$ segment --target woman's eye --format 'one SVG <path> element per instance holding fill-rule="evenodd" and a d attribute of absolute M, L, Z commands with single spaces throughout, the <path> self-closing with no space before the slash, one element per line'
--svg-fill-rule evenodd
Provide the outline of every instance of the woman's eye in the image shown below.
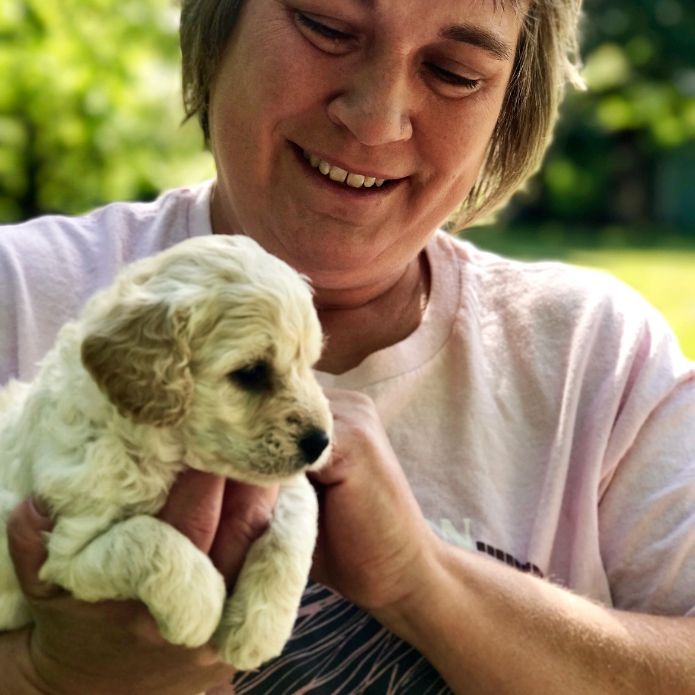
<path fill-rule="evenodd" d="M 454 86 L 461 87 L 467 90 L 474 90 L 480 85 L 480 79 L 474 79 L 463 76 L 445 69 L 435 64 L 429 63 L 428 62 L 427 67 L 436 78 L 442 82 Z"/>
<path fill-rule="evenodd" d="M 314 34 L 326 39 L 336 42 L 349 40 L 353 38 L 350 34 L 335 29 L 323 23 L 304 13 L 296 11 L 295 16 L 296 22 Z"/>

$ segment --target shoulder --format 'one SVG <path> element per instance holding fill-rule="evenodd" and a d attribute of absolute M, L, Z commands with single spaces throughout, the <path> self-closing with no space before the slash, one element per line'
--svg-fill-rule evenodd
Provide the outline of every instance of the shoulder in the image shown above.
<path fill-rule="evenodd" d="M 210 183 L 191 188 L 180 188 L 167 191 L 152 202 L 116 202 L 78 216 L 48 215 L 14 225 L 0 226 L 0 257 L 6 263 L 29 270 L 44 263 L 56 264 L 62 262 L 73 262 L 92 257 L 104 266 L 123 264 L 158 251 L 193 235 L 210 233 L 208 204 Z"/>
<path fill-rule="evenodd" d="M 451 238 L 448 242 L 454 251 L 462 274 L 461 286 L 463 295 L 461 305 L 464 310 L 476 306 L 478 315 L 491 316 L 518 339 L 554 344 L 580 341 L 584 345 L 591 344 L 605 351 L 643 342 L 647 332 L 655 339 L 673 342 L 675 338 L 662 315 L 637 291 L 607 272 L 556 261 L 524 261 L 512 259 L 479 249 L 469 242 Z"/>
<path fill-rule="evenodd" d="M 139 258 L 151 255 L 192 235 L 209 233 L 209 214 L 199 209 L 205 207 L 206 188 L 178 188 L 163 194 L 156 200 L 148 203 L 113 203 L 80 216 L 47 215 L 19 224 L 0 227 L 0 295 L 6 303 L 10 297 L 39 300 L 73 297 L 83 300 L 96 289 L 109 283 L 121 267 Z"/>
<path fill-rule="evenodd" d="M 644 301 L 637 292 L 610 274 L 602 271 L 553 260 L 525 261 L 502 256 L 492 252 L 481 250 L 469 242 L 451 238 L 451 242 L 456 250 L 459 260 L 465 267 L 469 280 L 488 292 L 496 302 L 504 302 L 512 297 L 516 298 L 515 306 L 532 309 L 560 307 L 564 309 L 599 304 L 631 304 L 636 301 L 644 307 Z"/>
<path fill-rule="evenodd" d="M 590 404 L 598 393 L 604 399 L 604 412 L 629 414 L 633 423 L 640 422 L 681 384 L 695 378 L 695 365 L 684 356 L 677 339 L 664 317 L 635 290 L 608 273 L 554 261 L 526 262 L 506 258 L 480 250 L 469 243 L 446 239 L 457 260 L 461 279 L 456 332 L 468 347 L 474 346 L 491 379 L 499 379 L 501 374 L 523 394 L 538 388 L 563 398 L 578 397 Z M 590 416 L 593 406 L 586 406 L 582 416 Z"/>

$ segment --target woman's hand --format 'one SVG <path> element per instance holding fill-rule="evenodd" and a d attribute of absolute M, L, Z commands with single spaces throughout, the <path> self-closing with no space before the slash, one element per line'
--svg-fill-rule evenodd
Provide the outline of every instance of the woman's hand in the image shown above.
<path fill-rule="evenodd" d="M 20 661 L 24 689 L 15 692 L 83 693 L 92 692 L 102 695 L 139 692 L 189 695 L 211 689 L 229 680 L 234 670 L 219 660 L 212 645 L 189 649 L 169 644 L 160 636 L 154 621 L 143 604 L 133 601 L 81 602 L 56 588 L 39 581 L 37 574 L 46 557 L 42 535 L 51 528 L 51 520 L 42 514 L 29 499 L 14 510 L 7 525 L 12 558 L 23 589 L 30 602 L 35 624 L 25 631 L 26 639 L 15 640 L 11 649 Z M 160 516 L 187 536 L 202 551 L 208 553 L 229 584 L 233 584 L 249 546 L 265 529 L 275 501 L 277 490 L 227 483 L 220 477 L 188 470 L 177 481 Z M 5 654 L 0 651 L 0 664 Z"/>
<path fill-rule="evenodd" d="M 334 417 L 334 442 L 331 462 L 312 477 L 318 488 L 320 504 L 320 528 L 312 575 L 317 580 L 333 588 L 349 600 L 372 612 L 395 606 L 407 600 L 421 585 L 424 569 L 434 562 L 434 550 L 439 541 L 424 518 L 389 442 L 372 401 L 362 394 L 348 391 L 327 390 Z"/>

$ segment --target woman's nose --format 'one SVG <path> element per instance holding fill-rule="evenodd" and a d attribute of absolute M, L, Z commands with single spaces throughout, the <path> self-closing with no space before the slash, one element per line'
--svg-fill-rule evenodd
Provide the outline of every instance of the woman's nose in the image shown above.
<path fill-rule="evenodd" d="M 361 143 L 368 146 L 382 145 L 410 139 L 413 132 L 411 118 L 413 106 L 413 97 L 406 72 L 403 66 L 368 64 L 350 76 L 347 87 L 339 92 L 328 104 L 328 116 L 335 123 L 346 128 Z"/>

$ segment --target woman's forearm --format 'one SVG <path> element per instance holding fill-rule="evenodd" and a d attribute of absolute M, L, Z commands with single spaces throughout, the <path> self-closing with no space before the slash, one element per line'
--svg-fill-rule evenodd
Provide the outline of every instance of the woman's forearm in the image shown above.
<path fill-rule="evenodd" d="M 695 695 L 695 618 L 642 615 L 608 609 L 545 581 L 520 572 L 482 556 L 443 545 L 419 587 L 401 605 L 377 612 L 377 619 L 414 646 L 434 665 L 456 693 L 486 694 L 559 692 L 568 695 L 581 693 L 667 695 Z"/>

